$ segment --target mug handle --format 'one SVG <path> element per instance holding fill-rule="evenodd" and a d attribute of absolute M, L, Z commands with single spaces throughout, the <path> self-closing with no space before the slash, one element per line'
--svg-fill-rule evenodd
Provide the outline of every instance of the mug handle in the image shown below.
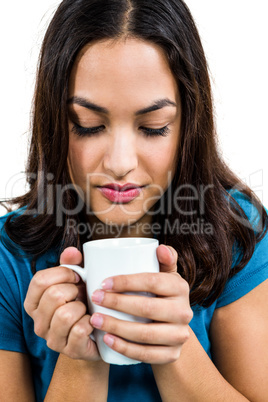
<path fill-rule="evenodd" d="M 65 267 L 74 271 L 80 275 L 81 279 L 85 282 L 86 282 L 86 269 L 81 268 L 80 266 L 74 265 L 64 264 L 59 265 L 62 267 Z M 96 341 L 93 333 L 92 333 L 89 335 L 91 339 L 95 342 Z"/>
<path fill-rule="evenodd" d="M 78 274 L 79 274 L 79 275 L 84 282 L 86 282 L 86 269 L 79 267 L 81 266 L 66 264 L 62 264 L 59 266 L 64 267 L 65 267 L 72 270 Z"/>

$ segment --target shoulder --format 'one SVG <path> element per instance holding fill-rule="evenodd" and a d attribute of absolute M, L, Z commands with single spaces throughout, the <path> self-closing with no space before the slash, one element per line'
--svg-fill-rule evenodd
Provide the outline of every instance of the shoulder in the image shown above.
<path fill-rule="evenodd" d="M 22 215 L 23 211 L 24 210 L 20 209 L 15 211 L 10 212 L 5 215 L 0 217 L 0 258 L 8 257 L 9 259 L 13 260 L 20 256 L 21 257 L 25 257 L 26 256 L 21 247 L 12 241 L 8 235 L 8 233 L 5 226 L 7 222 L 11 221 L 15 218 L 20 215 Z"/>
<path fill-rule="evenodd" d="M 233 213 L 233 217 L 246 226 L 253 228 L 258 240 L 255 246 L 253 254 L 247 264 L 237 273 L 227 281 L 223 292 L 217 300 L 217 307 L 222 307 L 235 301 L 244 296 L 263 282 L 268 278 L 268 241 L 267 218 L 262 215 L 266 214 L 266 210 L 262 208 L 261 204 L 257 204 L 241 192 L 236 191 L 234 192 L 229 192 L 230 195 L 229 202 L 235 201 L 242 210 L 245 216 Z M 234 247 L 233 250 L 233 267 L 236 265 L 240 258 L 238 250 Z"/>
<path fill-rule="evenodd" d="M 31 258 L 26 256 L 23 252 L 19 246 L 12 242 L 7 233 L 5 228 L 5 224 L 8 219 L 12 219 L 19 212 L 17 211 L 11 212 L 1 217 L 0 218 L 0 292 L 5 290 L 9 290 L 13 293 L 20 293 L 24 287 L 26 288 L 32 276 L 31 271 Z"/>
<path fill-rule="evenodd" d="M 16 210 L 18 211 L 12 211 L 5 214 L 1 216 L 0 217 L 0 229 L 1 231 L 4 226 L 7 220 L 11 218 L 12 216 L 16 216 L 16 214 L 21 210 Z"/>
<path fill-rule="evenodd" d="M 4 236 L 6 236 L 5 224 L 9 221 L 12 221 L 18 217 L 23 215 L 24 212 L 26 208 L 21 208 L 7 213 L 4 215 L 0 216 L 0 240 L 3 239 Z"/>
<path fill-rule="evenodd" d="M 238 210 L 238 208 L 243 211 L 243 215 L 235 212 L 230 207 L 230 211 L 234 219 L 241 223 L 247 227 L 253 228 L 256 233 L 264 232 L 265 226 L 267 227 L 268 223 L 267 218 L 267 210 L 262 206 L 261 202 L 257 202 L 257 198 L 251 198 L 245 194 L 240 191 L 232 189 L 227 192 L 227 198 L 228 204 Z M 263 224 L 266 220 L 266 225 Z M 264 216 L 266 213 L 266 217 Z"/>
<path fill-rule="evenodd" d="M 0 218 L 0 271 L 1 275 L 8 276 L 12 275 L 18 277 L 23 278 L 27 278 L 27 282 L 33 277 L 31 267 L 34 260 L 36 264 L 36 270 L 44 269 L 48 267 L 50 263 L 57 261 L 57 253 L 53 250 L 50 251 L 38 257 L 25 252 L 22 247 L 12 241 L 8 235 L 5 227 L 5 223 L 9 220 L 11 220 L 23 214 L 23 209 L 18 209 L 20 210 L 13 211 L 1 217 Z"/>

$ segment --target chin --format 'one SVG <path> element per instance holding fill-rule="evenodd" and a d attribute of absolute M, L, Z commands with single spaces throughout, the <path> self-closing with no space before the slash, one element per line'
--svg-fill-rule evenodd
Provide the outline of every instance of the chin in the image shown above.
<path fill-rule="evenodd" d="M 104 224 L 112 227 L 113 226 L 118 226 L 127 227 L 133 225 L 141 219 L 141 216 L 134 217 L 128 216 L 125 214 L 108 214 L 104 215 L 100 214 L 101 215 L 96 214 L 96 216 L 100 222 Z"/>

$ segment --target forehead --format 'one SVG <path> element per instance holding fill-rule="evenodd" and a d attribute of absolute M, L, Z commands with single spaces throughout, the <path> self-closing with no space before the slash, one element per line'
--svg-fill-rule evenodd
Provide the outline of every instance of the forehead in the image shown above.
<path fill-rule="evenodd" d="M 77 91 L 81 93 L 89 91 L 94 93 L 96 91 L 104 93 L 108 91 L 113 91 L 115 95 L 124 92 L 128 92 L 130 96 L 138 91 L 150 93 L 150 96 L 162 96 L 164 91 L 169 96 L 177 97 L 178 90 L 176 81 L 171 71 L 164 52 L 160 47 L 153 43 L 137 39 L 127 39 L 99 41 L 84 47 L 80 52 L 73 67 L 70 79 L 70 95 L 74 95 Z"/>

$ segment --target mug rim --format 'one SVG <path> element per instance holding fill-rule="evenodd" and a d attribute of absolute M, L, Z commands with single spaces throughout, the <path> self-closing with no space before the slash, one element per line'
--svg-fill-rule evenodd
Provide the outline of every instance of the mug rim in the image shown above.
<path fill-rule="evenodd" d="M 83 244 L 83 249 L 88 248 L 100 248 L 107 247 L 118 248 L 116 247 L 125 248 L 140 247 L 145 246 L 159 244 L 158 240 L 154 238 L 136 237 L 122 237 L 118 238 L 112 238 L 93 240 L 87 242 Z"/>

